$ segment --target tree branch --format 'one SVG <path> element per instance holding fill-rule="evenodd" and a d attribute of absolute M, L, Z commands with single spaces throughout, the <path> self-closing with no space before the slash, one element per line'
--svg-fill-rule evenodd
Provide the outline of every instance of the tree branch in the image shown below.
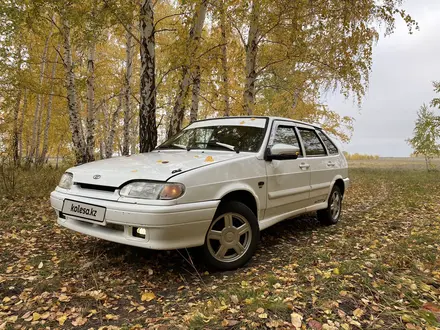
<path fill-rule="evenodd" d="M 135 35 L 133 33 L 122 20 L 115 10 L 113 8 L 109 3 L 108 0 L 104 0 L 105 4 L 110 8 L 112 13 L 118 21 L 123 27 L 127 33 L 129 33 L 138 44 L 140 44 L 141 43 L 138 37 Z"/>
<path fill-rule="evenodd" d="M 247 45 L 247 44 L 241 32 L 238 27 L 234 24 L 235 23 L 231 21 L 231 25 L 235 28 L 238 33 L 242 43 L 245 48 Z"/>
<path fill-rule="evenodd" d="M 222 43 L 224 44 L 219 44 L 210 48 L 198 56 L 197 59 L 199 59 L 208 53 L 217 48 L 220 47 L 227 45 L 227 43 Z"/>
<path fill-rule="evenodd" d="M 157 20 L 154 25 L 154 28 L 156 28 L 157 24 L 166 19 L 169 18 L 173 17 L 178 16 L 184 15 L 184 13 L 175 13 L 177 14 L 173 14 L 167 15 Z"/>

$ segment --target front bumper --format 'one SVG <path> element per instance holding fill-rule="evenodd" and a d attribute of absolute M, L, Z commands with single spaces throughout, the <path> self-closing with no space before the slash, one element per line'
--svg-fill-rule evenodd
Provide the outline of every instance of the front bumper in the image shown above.
<path fill-rule="evenodd" d="M 50 197 L 51 205 L 56 211 L 58 219 L 58 224 L 69 229 L 85 234 L 113 242 L 157 250 L 165 250 L 194 247 L 203 245 L 207 231 L 216 211 L 219 200 L 164 206 L 123 203 L 115 201 L 93 199 L 93 198 L 68 195 L 54 190 Z M 73 216 L 61 214 L 61 212 L 65 198 L 80 202 L 98 205 L 106 208 L 104 223 L 98 223 L 77 218 Z M 145 238 L 133 236 L 133 228 L 145 228 Z"/>

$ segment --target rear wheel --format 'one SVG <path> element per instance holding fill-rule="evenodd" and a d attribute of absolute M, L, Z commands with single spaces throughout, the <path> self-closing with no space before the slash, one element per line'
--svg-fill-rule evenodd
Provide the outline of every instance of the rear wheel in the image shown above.
<path fill-rule="evenodd" d="M 208 264 L 216 268 L 223 270 L 228 270 L 235 269 L 244 265 L 250 260 L 256 249 L 259 238 L 259 229 L 256 215 L 244 204 L 236 201 L 230 201 L 220 205 L 208 230 L 203 248 L 203 255 Z"/>
<path fill-rule="evenodd" d="M 328 207 L 325 209 L 317 212 L 318 220 L 322 223 L 326 225 L 334 225 L 340 220 L 342 208 L 342 195 L 339 187 L 335 185 L 332 190 L 328 202 Z"/>

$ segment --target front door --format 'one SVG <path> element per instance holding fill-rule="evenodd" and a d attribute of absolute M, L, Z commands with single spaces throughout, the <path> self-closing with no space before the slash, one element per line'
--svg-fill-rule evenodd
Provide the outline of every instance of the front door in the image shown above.
<path fill-rule="evenodd" d="M 274 160 L 266 162 L 267 181 L 267 208 L 265 214 L 265 218 L 270 218 L 275 216 L 292 212 L 307 207 L 310 193 L 310 166 L 304 160 L 302 150 L 298 159 Z M 281 143 L 300 147 L 299 140 L 293 123 L 285 121 L 275 121 L 271 133 L 268 146 L 269 148 L 275 144 Z"/>

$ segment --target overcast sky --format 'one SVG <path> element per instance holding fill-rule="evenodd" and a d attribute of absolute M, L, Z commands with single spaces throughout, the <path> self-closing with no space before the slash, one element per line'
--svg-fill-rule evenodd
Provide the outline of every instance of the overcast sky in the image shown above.
<path fill-rule="evenodd" d="M 344 149 L 351 153 L 359 153 L 376 154 L 382 156 L 408 156 L 412 151 L 404 139 L 411 137 L 418 109 L 424 102 L 428 104 L 435 95 L 432 85 L 432 80 L 440 80 L 440 0 L 405 0 L 404 7 L 419 24 L 420 30 L 410 35 L 404 23 L 399 18 L 395 34 L 384 38 L 383 35 L 374 49 L 372 70 L 369 87 L 367 94 L 362 103 L 361 109 L 351 100 L 345 100 L 341 95 L 328 95 L 327 100 L 330 107 L 343 115 L 349 115 L 355 118 L 353 137 L 349 143 L 342 145 Z"/>

